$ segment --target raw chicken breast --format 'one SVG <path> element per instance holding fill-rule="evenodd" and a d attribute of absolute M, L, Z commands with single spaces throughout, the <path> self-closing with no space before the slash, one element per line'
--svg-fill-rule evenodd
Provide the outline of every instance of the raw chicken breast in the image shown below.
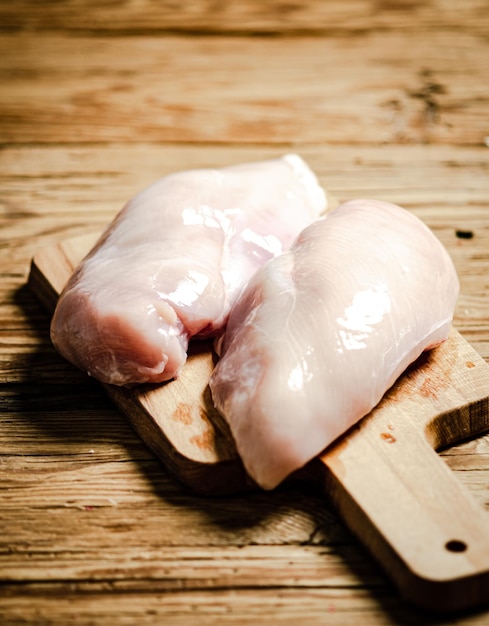
<path fill-rule="evenodd" d="M 209 382 L 216 407 L 229 423 L 242 459 L 250 475 L 264 488 L 273 488 L 293 471 L 303 466 L 372 409 L 409 364 L 422 353 L 447 339 L 459 288 L 458 277 L 448 253 L 431 231 L 417 218 L 406 210 L 388 203 L 368 200 L 355 200 L 344 204 L 306 228 L 299 236 L 290 251 L 264 265 L 249 283 L 231 312 L 225 333 L 217 346 L 222 355 Z"/>
<path fill-rule="evenodd" d="M 164 381 L 177 376 L 185 361 L 189 338 L 211 336 L 225 324 L 230 307 L 248 280 L 263 263 L 287 249 L 301 230 L 317 218 L 325 208 L 326 198 L 313 173 L 300 157 L 292 154 L 279 159 L 228 167 L 219 170 L 207 169 L 179 172 L 161 179 L 132 199 L 110 225 L 94 249 L 75 272 L 61 295 L 51 325 L 51 338 L 57 350 L 71 362 L 103 382 L 118 385 Z"/>

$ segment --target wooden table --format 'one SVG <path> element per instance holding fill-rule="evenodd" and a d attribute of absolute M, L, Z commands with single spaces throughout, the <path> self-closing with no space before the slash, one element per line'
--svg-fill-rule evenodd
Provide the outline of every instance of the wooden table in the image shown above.
<path fill-rule="evenodd" d="M 98 387 L 56 354 L 49 341 L 49 316 L 26 286 L 30 260 L 35 251 L 60 239 L 101 229 L 129 197 L 162 174 L 196 166 L 217 166 L 297 151 L 311 164 L 325 187 L 339 199 L 367 196 L 401 203 L 430 225 L 452 255 L 462 284 L 454 325 L 489 363 L 489 10 L 484 0 L 327 1 L 286 2 L 250 0 L 174 2 L 167 0 L 37 2 L 2 0 L 0 4 L 0 291 L 0 624 L 280 624 L 449 624 L 454 617 L 428 615 L 406 604 L 374 561 L 352 537 L 323 494 L 287 483 L 272 493 L 210 499 L 193 496 L 176 484 Z M 489 508 L 489 435 L 441 452 L 444 459 L 483 507 Z M 488 624 L 489 612 L 483 610 L 457 616 L 457 625 Z"/>

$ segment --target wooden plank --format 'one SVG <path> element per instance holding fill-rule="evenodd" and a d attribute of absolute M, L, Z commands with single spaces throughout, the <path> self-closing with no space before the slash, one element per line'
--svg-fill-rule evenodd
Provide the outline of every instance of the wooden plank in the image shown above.
<path fill-rule="evenodd" d="M 196 498 L 171 481 L 161 464 L 154 459 L 135 454 L 130 457 L 120 452 L 118 458 L 105 457 L 104 451 L 109 449 L 109 438 L 107 434 L 104 444 L 91 443 L 93 455 L 86 446 L 86 454 L 67 452 L 64 459 L 57 453 L 55 464 L 29 457 L 22 463 L 6 456 L 6 466 L 15 470 L 11 478 L 2 472 L 1 485 L 10 492 L 2 507 L 0 553 L 1 579 L 22 580 L 27 569 L 34 568 L 30 580 L 36 576 L 35 572 L 50 562 L 54 574 L 72 568 L 71 578 L 78 577 L 84 553 L 91 554 L 92 567 L 102 570 L 106 567 L 117 570 L 117 578 L 133 579 L 133 574 L 116 562 L 125 549 L 128 555 L 141 554 L 134 563 L 154 565 L 160 569 L 173 550 L 190 554 L 194 548 L 197 556 L 206 551 L 209 559 L 218 558 L 224 548 L 233 546 L 237 551 L 249 544 L 260 546 L 277 546 L 275 556 L 270 563 L 270 577 L 280 554 L 280 546 L 322 545 L 318 553 L 329 554 L 325 546 L 351 542 L 347 533 L 320 497 L 309 490 L 290 487 L 270 495 L 255 493 L 239 499 L 210 498 Z M 44 489 L 39 480 L 29 479 L 28 472 L 34 472 L 48 485 Z M 251 552 L 250 567 L 257 553 Z M 87 424 L 80 415 L 79 422 Z M 161 576 L 155 570 L 155 579 Z M 247 558 L 244 550 L 241 558 Z"/>
<path fill-rule="evenodd" d="M 1 214 L 2 226 L 18 221 L 27 228 L 32 218 L 43 217 L 76 219 L 89 212 L 92 223 L 98 215 L 101 226 L 131 196 L 158 177 L 174 171 L 199 167 L 219 167 L 241 162 L 276 157 L 291 150 L 291 146 L 204 145 L 156 144 L 143 141 L 136 143 L 53 145 L 5 145 L 0 152 L 0 178 L 4 208 Z M 465 146 L 384 144 L 355 146 L 347 143 L 318 145 L 296 143 L 293 149 L 302 155 L 315 171 L 324 187 L 340 200 L 363 195 L 386 198 L 417 210 L 425 207 L 427 219 L 439 218 L 449 223 L 455 220 L 461 225 L 465 216 L 487 206 L 489 164 L 487 159 L 489 148 Z M 484 213 L 480 213 L 481 227 L 485 225 Z"/>
<path fill-rule="evenodd" d="M 263 34 L 294 33 L 322 34 L 339 33 L 350 36 L 358 31 L 399 29 L 417 31 L 421 28 L 457 30 L 461 28 L 482 34 L 487 32 L 489 17 L 485 0 L 465 0 L 462 11 L 455 3 L 437 0 L 405 0 L 401 2 L 358 0 L 347 2 L 343 0 L 309 0 L 299 3 L 285 3 L 280 0 L 233 0 L 223 3 L 217 3 L 211 0 L 190 0 L 176 4 L 171 0 L 134 0 L 130 2 L 121 2 L 74 0 L 62 3 L 50 1 L 41 3 L 31 0 L 18 0 L 14 3 L 3 0 L 0 4 L 0 22 L 4 30 L 64 30 L 78 32 L 126 33 L 157 32 L 210 33 L 216 34 L 229 33 Z"/>
<path fill-rule="evenodd" d="M 266 145 L 303 142 L 322 143 L 378 144 L 383 142 L 436 143 L 483 146 L 487 133 L 487 95 L 484 89 L 489 42 L 465 32 L 422 31 L 390 33 L 376 30 L 351 37 L 312 38 L 180 37 L 109 37 L 94 39 L 47 32 L 32 37 L 28 32 L 0 35 L 0 139 L 1 143 L 117 142 L 262 143 Z"/>
<path fill-rule="evenodd" d="M 58 580 L 83 580 L 88 578 L 94 582 L 108 580 L 117 584 L 119 590 L 147 587 L 150 578 L 157 585 L 159 591 L 170 591 L 208 587 L 211 579 L 216 587 L 223 589 L 235 587 L 257 589 L 272 587 L 292 588 L 298 585 L 305 588 L 315 587 L 319 577 L 329 587 L 353 587 L 361 585 L 361 576 L 370 575 L 373 586 L 382 586 L 384 582 L 382 576 L 376 577 L 376 571 L 362 555 L 352 550 L 351 559 L 354 569 L 345 564 L 345 558 L 322 546 L 270 545 L 263 544 L 250 546 L 216 546 L 212 553 L 206 547 L 194 546 L 161 546 L 159 554 L 146 550 L 141 546 L 123 545 L 122 540 L 115 546 L 106 545 L 104 560 L 89 548 L 72 552 L 58 549 L 51 553 L 32 547 L 29 551 L 30 567 L 25 552 L 0 557 L 4 582 L 54 582 Z"/>
<path fill-rule="evenodd" d="M 415 624 L 421 626 L 448 625 L 452 622 L 407 609 L 401 610 L 388 590 L 370 592 L 364 589 L 352 590 L 325 586 L 314 589 L 297 588 L 293 589 L 271 588 L 262 590 L 252 589 L 219 589 L 185 590 L 165 593 L 153 587 L 141 589 L 137 587 L 131 592 L 121 593 L 116 585 L 81 583 L 60 585 L 25 584 L 21 602 L 14 587 L 7 585 L 0 592 L 0 617 L 6 616 L 5 626 L 36 623 L 63 626 L 72 623 L 90 626 L 108 624 L 136 624 L 143 626 L 165 623 L 174 626 L 186 626 L 190 623 L 205 626 L 227 625 L 232 626 L 252 626 L 263 621 L 290 626 L 303 622 L 315 626 L 358 626 L 360 619 L 362 626 L 397 626 L 401 624 Z M 457 619 L 466 626 L 487 626 L 487 614 L 474 614 Z"/>

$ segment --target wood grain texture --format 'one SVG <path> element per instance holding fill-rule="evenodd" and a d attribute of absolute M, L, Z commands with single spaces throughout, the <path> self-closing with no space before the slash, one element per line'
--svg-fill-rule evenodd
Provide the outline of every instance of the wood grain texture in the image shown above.
<path fill-rule="evenodd" d="M 186 34 L 247 34 L 276 35 L 306 33 L 312 35 L 350 35 L 360 32 L 375 30 L 441 30 L 486 33 L 489 21 L 489 10 L 484 0 L 465 0 L 463 8 L 449 0 L 405 0 L 398 2 L 387 0 L 330 0 L 305 0 L 301 2 L 288 2 L 284 0 L 268 0 L 264 3 L 253 0 L 230 0 L 224 3 L 211 0 L 189 0 L 185 2 L 170 0 L 138 0 L 115 2 L 88 0 L 72 0 L 61 2 L 49 0 L 41 5 L 34 0 L 18 0 L 14 3 L 4 0 L 0 4 L 0 21 L 2 30 L 10 31 L 27 30 L 63 30 L 79 33 L 155 33 L 180 32 Z"/>
<path fill-rule="evenodd" d="M 0 142 L 111 142 L 115 141 L 235 143 L 339 143 L 420 142 L 483 145 L 488 132 L 486 119 L 489 97 L 485 87 L 489 42 L 476 34 L 450 31 L 370 31 L 349 37 L 247 38 L 243 36 L 201 37 L 191 38 L 180 36 L 76 37 L 63 33 L 42 32 L 33 37 L 27 32 L 0 34 Z"/>
<path fill-rule="evenodd" d="M 0 1 L 0 588 L 0 622 L 6 626 L 24 624 L 247 624 L 251 623 L 367 625 L 447 624 L 486 625 L 487 610 L 446 619 L 418 611 L 401 601 L 390 582 L 352 537 L 319 493 L 291 484 L 272 493 L 208 500 L 190 495 L 176 485 L 97 386 L 58 357 L 49 343 L 47 314 L 25 286 L 33 252 L 64 238 L 97 231 L 136 192 L 161 174 L 198 165 L 222 165 L 277 155 L 293 147 L 317 170 L 322 183 L 339 198 L 371 196 L 404 204 L 433 227 L 453 256 L 462 284 L 455 325 L 489 363 L 489 258 L 487 110 L 488 9 L 484 0 L 442 0 L 297 2 L 242 0 L 220 3 L 203 0 L 180 3 L 155 1 Z M 484 509 L 489 512 L 489 439 L 487 435 L 442 451 L 442 457 Z M 472 238 L 459 238 L 455 232 L 472 233 Z"/>

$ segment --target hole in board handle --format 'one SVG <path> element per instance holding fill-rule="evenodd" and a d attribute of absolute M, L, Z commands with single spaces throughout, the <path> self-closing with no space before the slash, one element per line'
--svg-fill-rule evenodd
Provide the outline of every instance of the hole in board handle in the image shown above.
<path fill-rule="evenodd" d="M 445 547 L 448 551 L 458 553 L 467 551 L 467 547 L 468 547 L 466 543 L 460 540 L 455 539 L 448 541 L 445 545 Z"/>

